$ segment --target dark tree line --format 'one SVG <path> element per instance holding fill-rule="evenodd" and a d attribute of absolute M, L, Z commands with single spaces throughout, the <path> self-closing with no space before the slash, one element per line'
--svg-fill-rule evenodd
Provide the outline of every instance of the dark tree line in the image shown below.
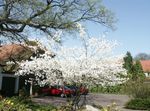
<path fill-rule="evenodd" d="M 150 54 L 144 53 L 140 53 L 138 54 L 133 58 L 136 60 L 150 60 Z"/>

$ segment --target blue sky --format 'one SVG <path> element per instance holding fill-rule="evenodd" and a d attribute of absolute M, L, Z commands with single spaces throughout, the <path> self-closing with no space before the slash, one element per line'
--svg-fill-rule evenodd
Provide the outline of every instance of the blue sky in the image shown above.
<path fill-rule="evenodd" d="M 125 51 L 129 51 L 133 54 L 131 55 L 136 55 L 136 54 L 141 52 L 150 53 L 150 11 L 150 0 L 104 0 L 103 3 L 113 11 L 115 12 L 116 16 L 119 20 L 117 24 L 117 30 L 108 34 L 108 37 L 117 39 L 118 41 L 122 43 L 122 49 L 119 50 Z"/>
<path fill-rule="evenodd" d="M 103 0 L 103 4 L 109 9 L 114 12 L 118 21 L 116 24 L 117 30 L 113 31 L 111 31 L 111 30 L 94 23 L 86 23 L 87 28 L 89 35 L 94 36 L 100 36 L 104 33 L 107 32 L 107 38 L 109 39 L 116 40 L 121 44 L 116 50 L 116 52 L 120 54 L 125 54 L 129 50 L 134 57 L 137 54 L 142 52 L 150 54 L 150 0 Z M 73 44 L 73 42 L 70 43 Z"/>
<path fill-rule="evenodd" d="M 116 22 L 117 29 L 116 31 L 112 31 L 105 28 L 99 28 L 99 26 L 94 24 L 89 24 L 88 26 L 88 30 L 91 35 L 101 35 L 99 34 L 106 31 L 107 33 L 108 31 L 107 36 L 110 39 L 114 39 L 121 43 L 121 46 L 117 49 L 118 53 L 126 53 L 126 51 L 130 51 L 131 52 L 133 56 L 141 52 L 150 53 L 150 0 L 103 0 L 103 4 L 107 7 L 114 12 L 118 20 L 117 24 Z"/>

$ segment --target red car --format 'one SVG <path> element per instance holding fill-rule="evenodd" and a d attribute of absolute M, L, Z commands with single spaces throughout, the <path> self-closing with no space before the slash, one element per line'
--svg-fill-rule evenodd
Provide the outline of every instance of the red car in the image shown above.
<path fill-rule="evenodd" d="M 42 91 L 40 91 L 44 94 L 49 95 L 54 95 L 63 97 L 68 96 L 70 96 L 74 94 L 74 91 L 69 88 L 65 86 L 61 86 L 55 85 L 57 86 L 51 86 L 47 88 L 42 88 Z"/>

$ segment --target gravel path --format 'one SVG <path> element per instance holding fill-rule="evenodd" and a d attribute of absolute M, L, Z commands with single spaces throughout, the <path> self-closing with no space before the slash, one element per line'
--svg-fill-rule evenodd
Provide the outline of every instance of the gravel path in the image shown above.
<path fill-rule="evenodd" d="M 105 106 L 110 105 L 114 102 L 116 103 L 118 108 L 122 111 L 142 111 L 140 110 L 133 110 L 125 109 L 124 106 L 125 103 L 131 99 L 128 96 L 124 95 L 107 94 L 88 94 L 87 97 L 87 104 L 93 104 Z M 55 97 L 51 96 L 44 96 L 46 97 L 33 98 L 33 102 L 34 101 L 41 104 L 53 104 L 55 106 L 59 106 L 65 104 L 66 104 L 66 98 Z"/>

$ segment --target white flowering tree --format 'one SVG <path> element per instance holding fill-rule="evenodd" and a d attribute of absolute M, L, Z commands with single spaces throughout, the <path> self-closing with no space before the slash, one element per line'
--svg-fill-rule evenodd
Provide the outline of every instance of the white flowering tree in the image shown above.
<path fill-rule="evenodd" d="M 126 70 L 122 67 L 123 65 L 123 56 L 121 55 L 114 56 L 113 54 L 113 50 L 115 49 L 118 44 L 116 41 L 107 40 L 105 37 L 100 38 L 94 37 L 88 37 L 84 29 L 81 24 L 77 23 L 77 28 L 79 32 L 81 41 L 81 45 L 79 45 L 75 47 L 69 47 L 61 46 L 59 51 L 55 52 L 57 56 L 55 58 L 59 65 L 60 70 L 62 71 L 62 76 L 63 74 L 64 81 L 70 82 L 81 83 L 85 83 L 89 85 L 92 84 L 111 85 L 120 84 L 127 80 L 125 79 L 127 78 L 120 78 L 123 76 L 121 75 L 126 76 Z"/>
<path fill-rule="evenodd" d="M 65 47 L 61 47 L 59 51 L 57 51 L 56 56 L 57 54 L 56 58 L 55 58 L 59 65 L 59 67 L 62 72 L 62 73 L 64 80 L 65 81 L 69 82 L 82 83 L 92 84 L 111 85 L 119 84 L 125 81 L 125 79 L 120 77 L 120 73 L 122 75 L 126 75 L 126 70 L 122 68 L 123 62 L 123 56 L 119 55 L 120 56 L 114 56 L 112 55 L 112 51 L 115 47 L 118 44 L 114 41 L 110 41 L 104 38 L 91 38 L 84 40 L 84 44 L 79 47 L 69 48 Z"/>
<path fill-rule="evenodd" d="M 32 94 L 32 84 L 34 80 L 38 85 L 52 84 L 63 84 L 63 80 L 64 81 L 68 83 L 76 83 L 80 84 L 85 83 L 86 85 L 90 85 L 97 84 L 105 86 L 106 85 L 111 85 L 120 84 L 126 81 L 126 79 L 125 78 L 121 78 L 121 74 L 122 75 L 126 76 L 126 70 L 122 67 L 123 65 L 123 56 L 119 55 L 120 56 L 114 56 L 112 52 L 113 50 L 117 45 L 116 41 L 112 41 L 108 40 L 105 38 L 82 38 L 83 44 L 79 47 L 74 47 L 70 48 L 61 46 L 60 49 L 55 52 L 56 57 L 52 58 L 50 55 L 49 51 L 47 51 L 42 55 L 37 58 L 38 57 L 32 57 L 30 61 L 26 61 L 20 64 L 20 70 L 15 74 L 24 76 L 26 75 L 31 76 L 30 83 L 31 83 L 30 92 L 31 96 Z M 77 107 L 79 102 L 79 97 L 81 96 L 80 94 L 74 98 L 73 101 L 73 106 Z M 83 105 L 87 97 L 83 96 L 85 97 L 83 103 Z"/>
<path fill-rule="evenodd" d="M 119 84 L 125 81 L 125 79 L 120 78 L 120 74 L 126 74 L 126 72 L 122 67 L 123 62 L 122 58 L 124 57 L 120 56 L 112 56 L 112 49 L 117 45 L 116 42 L 107 40 L 108 39 L 103 38 L 97 39 L 99 38 L 91 38 L 86 40 L 88 41 L 84 41 L 84 45 L 81 45 L 81 47 L 76 47 L 72 48 L 62 47 L 56 52 L 55 51 L 56 57 L 54 58 L 51 57 L 49 51 L 47 51 L 42 55 L 37 58 L 38 57 L 32 57 L 30 61 L 25 61 L 20 64 L 20 70 L 15 74 L 24 76 L 27 75 L 32 78 L 32 80 L 36 81 L 36 83 L 40 85 L 51 84 L 60 84 L 64 83 L 61 81 L 64 81 L 68 83 L 74 82 L 75 83 L 85 83 L 89 85 L 94 84 L 109 85 L 107 84 L 112 85 Z"/>
<path fill-rule="evenodd" d="M 82 25 L 78 24 L 76 25 L 79 30 L 82 45 L 81 45 L 77 47 L 73 47 L 69 48 L 64 46 L 60 46 L 59 50 L 55 51 L 55 53 L 56 57 L 53 58 L 49 55 L 51 55 L 48 50 L 45 50 L 45 54 L 42 55 L 37 58 L 38 57 L 32 57 L 30 61 L 25 61 L 21 63 L 20 64 L 20 71 L 19 69 L 16 73 L 16 75 L 29 75 L 34 78 L 37 84 L 41 85 L 50 84 L 62 84 L 63 82 L 64 81 L 68 83 L 74 82 L 75 83 L 85 83 L 89 85 L 94 84 L 108 85 L 112 85 L 119 84 L 125 81 L 126 79 L 120 77 L 120 75 L 126 75 L 126 70 L 122 68 L 123 62 L 123 56 L 114 56 L 113 53 L 114 48 L 117 46 L 117 42 L 108 40 L 105 38 L 98 38 L 90 37 L 92 38 L 87 37 L 87 36 Z"/>

